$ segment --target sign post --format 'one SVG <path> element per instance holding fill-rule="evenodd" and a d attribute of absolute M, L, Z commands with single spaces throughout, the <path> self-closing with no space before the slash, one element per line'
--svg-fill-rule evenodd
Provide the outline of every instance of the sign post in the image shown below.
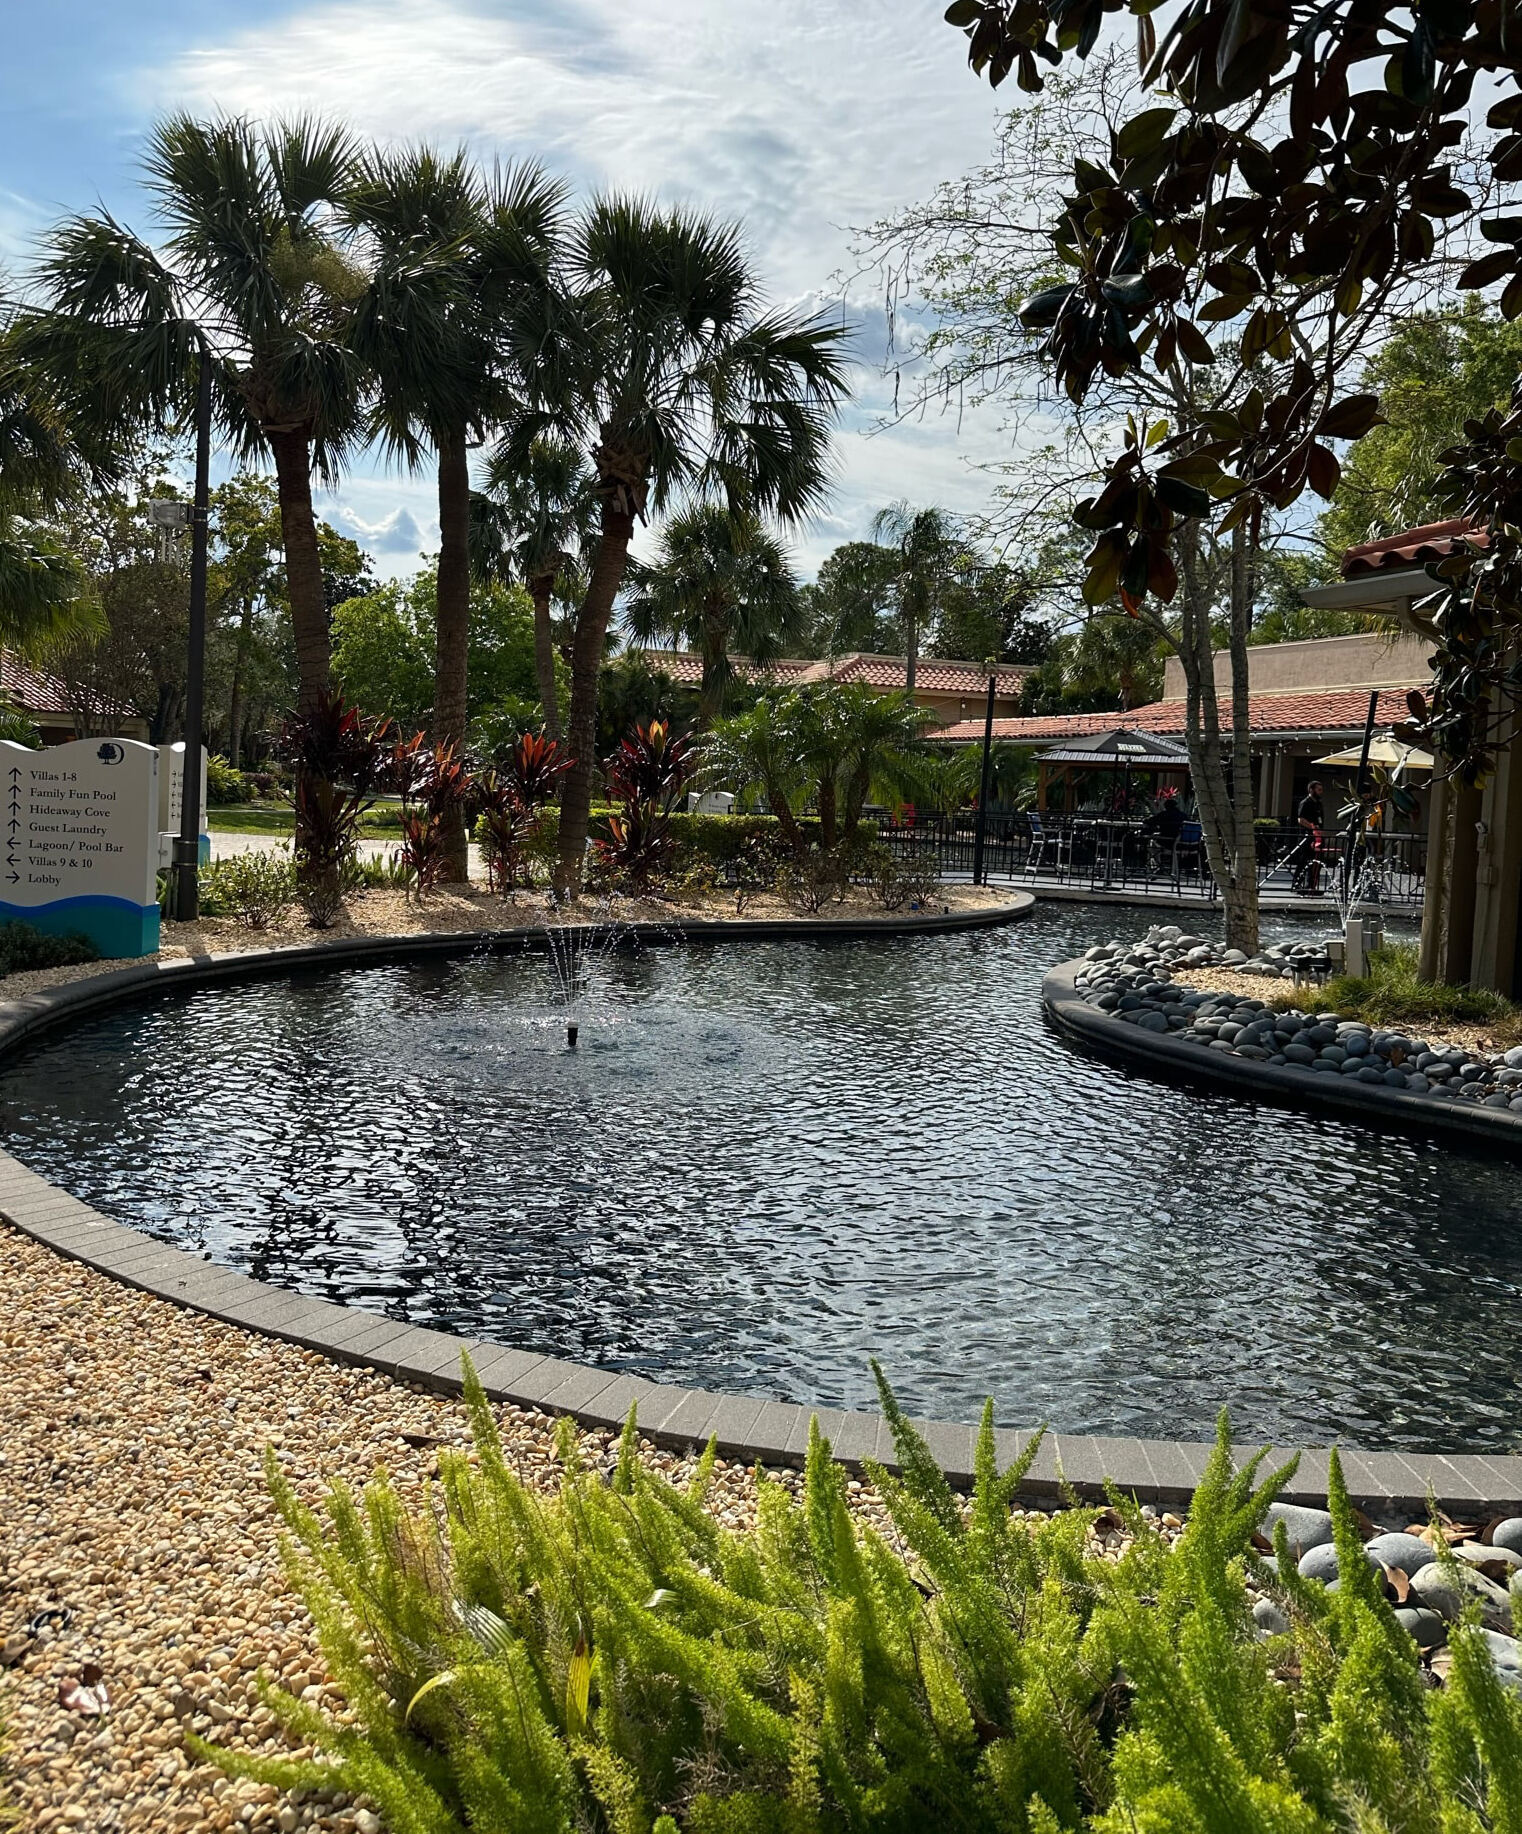
<path fill-rule="evenodd" d="M 85 934 L 108 958 L 154 954 L 159 944 L 159 906 L 157 896 L 159 756 L 154 746 L 123 739 L 90 739 L 38 751 L 0 740 L 0 783 L 5 793 L 5 848 L 0 879 L 0 921 L 22 920 L 47 934 Z"/>

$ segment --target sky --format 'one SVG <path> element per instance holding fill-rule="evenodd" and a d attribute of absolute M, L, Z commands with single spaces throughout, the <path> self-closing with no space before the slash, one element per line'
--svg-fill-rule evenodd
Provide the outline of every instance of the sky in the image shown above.
<path fill-rule="evenodd" d="M 891 395 L 881 290 L 870 277 L 852 280 L 851 230 L 920 197 L 989 154 L 996 102 L 965 67 L 965 40 L 942 22 L 943 0 L 245 0 L 54 0 L 8 9 L 6 58 L 0 65 L 0 264 L 22 269 L 39 233 L 62 214 L 103 204 L 139 229 L 153 221 L 136 170 L 147 126 L 172 108 L 263 115 L 314 107 L 379 140 L 463 143 L 483 159 L 538 157 L 585 194 L 604 188 L 639 190 L 737 220 L 772 300 L 800 310 L 830 309 L 855 326 L 855 396 L 837 439 L 837 484 L 828 507 L 792 539 L 805 576 L 840 541 L 867 536 L 873 512 L 895 498 L 972 513 L 986 501 L 990 480 L 978 467 L 1009 450 L 995 414 L 947 415 L 882 430 Z M 431 481 L 362 461 L 319 510 L 372 551 L 382 574 L 408 573 L 438 538 Z"/>

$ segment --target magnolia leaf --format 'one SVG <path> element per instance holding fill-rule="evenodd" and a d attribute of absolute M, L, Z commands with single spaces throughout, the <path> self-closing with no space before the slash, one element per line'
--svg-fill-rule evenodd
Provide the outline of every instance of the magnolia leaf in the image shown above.
<path fill-rule="evenodd" d="M 586 1730 L 592 1670 L 592 1656 L 590 1644 L 583 1638 L 578 1640 L 567 1674 L 565 1717 L 568 1737 L 579 1738 Z"/>
<path fill-rule="evenodd" d="M 1138 158 L 1155 150 L 1166 136 L 1175 118 L 1175 111 L 1165 106 L 1146 110 L 1127 121 L 1116 136 L 1116 149 L 1120 159 L 1127 160 Z"/>
<path fill-rule="evenodd" d="M 952 4 L 948 6 L 943 16 L 946 22 L 956 27 L 963 28 L 973 25 L 980 17 L 982 10 L 979 0 L 952 0 Z"/>
<path fill-rule="evenodd" d="M 1145 449 L 1150 451 L 1169 436 L 1169 423 L 1165 420 L 1158 420 L 1149 428 L 1145 441 Z"/>
<path fill-rule="evenodd" d="M 1207 365 L 1214 363 L 1216 353 L 1206 337 L 1191 320 L 1180 317 L 1175 326 L 1180 351 L 1191 364 Z"/>
<path fill-rule="evenodd" d="M 1380 410 L 1379 396 L 1372 394 L 1357 394 L 1330 405 L 1316 423 L 1314 431 L 1319 438 L 1359 439 L 1374 426 L 1385 422 Z"/>
<path fill-rule="evenodd" d="M 451 1684 L 457 1679 L 457 1672 L 453 1670 L 443 1670 L 431 1677 L 420 1686 L 409 1700 L 404 1713 L 404 1725 L 410 1722 L 414 1709 L 425 1697 L 438 1688 Z"/>
<path fill-rule="evenodd" d="M 1340 463 L 1328 447 L 1320 444 L 1313 444 L 1308 455 L 1307 476 L 1312 489 L 1325 500 L 1330 500 L 1335 494 L 1341 475 Z"/>
<path fill-rule="evenodd" d="M 1472 290 L 1486 287 L 1514 271 L 1518 261 L 1518 253 L 1510 247 L 1495 251 L 1468 264 L 1459 274 L 1457 285 L 1461 290 Z"/>

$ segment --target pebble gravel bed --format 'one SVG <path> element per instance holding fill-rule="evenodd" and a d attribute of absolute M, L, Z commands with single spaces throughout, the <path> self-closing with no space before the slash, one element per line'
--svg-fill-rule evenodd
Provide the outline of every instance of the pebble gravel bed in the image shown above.
<path fill-rule="evenodd" d="M 1483 1633 L 1496 1674 L 1512 1690 L 1522 1694 L 1522 1648 L 1514 1634 L 1514 1612 L 1522 1603 L 1522 1516 L 1479 1524 L 1442 1519 L 1436 1525 L 1415 1523 L 1399 1529 L 1382 1529 L 1370 1523 L 1363 1551 L 1370 1564 L 1380 1572 L 1384 1594 L 1397 1619 L 1415 1640 L 1434 1679 L 1445 1675 L 1449 1630 L 1470 1603 L 1478 1605 Z M 1341 1583 L 1331 1515 L 1320 1509 L 1272 1504 L 1260 1528 L 1270 1538 L 1276 1520 L 1282 1518 L 1300 1576 L 1332 1589 Z M 1265 1636 L 1290 1629 L 1285 1613 L 1271 1597 L 1263 1596 L 1254 1604 L 1254 1617 Z M 1446 1548 L 1451 1560 L 1440 1558 L 1439 1548 Z"/>
<path fill-rule="evenodd" d="M 196 1763 L 183 1748 L 187 1726 L 215 1743 L 275 1756 L 293 1749 L 256 1694 L 260 1674 L 340 1712 L 304 1610 L 286 1587 L 277 1547 L 280 1525 L 262 1478 L 265 1446 L 272 1446 L 300 1496 L 315 1503 L 335 1477 L 356 1485 L 384 1466 L 408 1501 L 419 1501 L 441 1445 L 469 1442 L 463 1403 L 240 1330 L 131 1290 L 0 1226 L 0 1802 L 11 1799 L 26 1831 L 300 1829 L 376 1834 L 381 1824 L 369 1806 L 334 1795 L 296 1799 Z M 558 1484 L 551 1419 L 539 1413 L 501 1408 L 502 1435 L 521 1473 L 548 1491 Z M 755 1489 L 751 1471 L 721 1460 L 708 1505 L 731 1528 L 753 1520 Z M 863 1518 L 883 1526 L 883 1508 L 869 1484 L 851 1480 L 852 1503 Z M 680 1481 L 691 1461 L 647 1445 L 648 1463 Z M 585 1432 L 586 1456 L 610 1463 L 617 1453 L 611 1433 Z"/>
<path fill-rule="evenodd" d="M 1522 1046 L 1498 1053 L 1377 1028 L 1332 1012 L 1288 1007 L 1232 992 L 1189 987 L 1176 978 L 1193 970 L 1229 967 L 1244 975 L 1260 964 L 1282 964 L 1274 973 L 1292 979 L 1324 977 L 1325 951 L 1315 944 L 1281 944 L 1253 959 L 1171 926 L 1156 926 L 1140 942 L 1097 945 L 1086 952 L 1074 984 L 1087 1003 L 1145 1031 L 1170 1034 L 1205 1049 L 1280 1066 L 1418 1094 L 1442 1103 L 1469 1103 L 1522 1115 Z"/>

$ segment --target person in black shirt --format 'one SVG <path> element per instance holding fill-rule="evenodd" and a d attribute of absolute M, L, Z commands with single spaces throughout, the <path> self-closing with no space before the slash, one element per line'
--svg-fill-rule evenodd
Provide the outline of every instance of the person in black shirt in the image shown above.
<path fill-rule="evenodd" d="M 1296 810 L 1297 822 L 1305 837 L 1295 850 L 1300 862 L 1292 879 L 1292 890 L 1304 892 L 1312 896 L 1318 895 L 1324 822 L 1323 785 L 1319 780 L 1312 780 L 1307 787 L 1307 793 L 1301 800 Z"/>

